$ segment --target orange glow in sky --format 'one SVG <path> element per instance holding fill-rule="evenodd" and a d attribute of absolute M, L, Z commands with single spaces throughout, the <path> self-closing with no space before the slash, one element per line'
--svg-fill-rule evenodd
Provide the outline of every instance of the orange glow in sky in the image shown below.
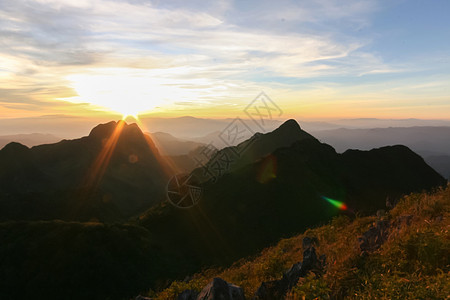
<path fill-rule="evenodd" d="M 338 5 L 339 1 L 286 1 L 281 4 L 270 1 L 220 1 L 202 5 L 196 2 L 101 0 L 86 1 L 60 0 L 5 1 L 6 10 L 0 12 L 0 40 L 0 118 L 18 118 L 48 115 L 91 116 L 119 114 L 125 116 L 149 115 L 171 117 L 187 115 L 212 118 L 235 117 L 263 90 L 283 109 L 284 117 L 303 118 L 402 118 L 450 119 L 450 50 L 448 1 L 419 2 L 415 6 L 399 0 L 388 5 L 382 2 L 353 0 L 346 2 L 344 9 Z"/>

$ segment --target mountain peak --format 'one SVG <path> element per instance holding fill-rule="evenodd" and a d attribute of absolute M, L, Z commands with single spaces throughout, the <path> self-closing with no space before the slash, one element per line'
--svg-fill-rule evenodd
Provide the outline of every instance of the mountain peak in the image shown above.
<path fill-rule="evenodd" d="M 142 136 L 143 134 L 141 130 L 138 126 L 138 125 L 134 123 L 128 124 L 124 121 L 122 120 L 118 120 L 120 121 L 111 121 L 107 123 L 97 125 L 97 126 L 92 129 L 89 135 L 89 137 L 97 138 L 101 138 L 100 139 L 109 137 L 114 131 L 118 125 L 123 125 L 122 132 L 127 132 L 127 134 L 131 134 L 135 135 Z"/>
<path fill-rule="evenodd" d="M 286 121 L 276 129 L 273 131 L 265 135 L 272 136 L 279 136 L 277 137 L 283 140 L 289 140 L 290 142 L 287 146 L 292 145 L 290 144 L 298 140 L 302 140 L 306 138 L 311 139 L 315 139 L 313 136 L 301 129 L 301 128 L 297 121 L 293 119 L 290 119 Z"/>
<path fill-rule="evenodd" d="M 91 131 L 88 137 L 103 138 L 110 136 L 120 121 L 116 122 L 117 121 L 110 121 L 110 122 L 102 124 L 100 124 L 94 127 Z"/>
<path fill-rule="evenodd" d="M 135 123 L 128 124 L 123 120 L 119 120 L 97 125 L 97 126 L 92 129 L 88 137 L 96 143 L 102 142 L 107 139 L 113 138 L 117 143 L 115 147 L 115 151 L 129 154 L 132 152 L 146 153 L 151 150 L 151 156 L 159 155 L 158 149 L 155 146 L 153 141 L 150 136 L 144 134 L 138 125 Z"/>
<path fill-rule="evenodd" d="M 1 149 L 4 153 L 13 153 L 11 154 L 18 153 L 22 153 L 28 151 L 29 149 L 28 147 L 20 143 L 16 142 L 10 142 Z"/>
<path fill-rule="evenodd" d="M 284 130 L 291 131 L 300 131 L 301 129 L 301 128 L 297 121 L 293 119 L 290 119 L 286 121 L 275 130 L 279 130 L 286 131 Z"/>

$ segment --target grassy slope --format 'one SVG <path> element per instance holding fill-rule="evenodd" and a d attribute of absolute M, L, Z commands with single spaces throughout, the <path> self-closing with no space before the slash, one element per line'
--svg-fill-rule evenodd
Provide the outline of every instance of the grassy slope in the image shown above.
<path fill-rule="evenodd" d="M 450 187 L 431 194 L 412 194 L 402 199 L 398 205 L 385 216 L 395 225 L 391 226 L 388 239 L 380 249 L 366 257 L 361 256 L 357 238 L 376 221 L 378 217 L 357 217 L 352 220 L 344 216 L 336 217 L 328 225 L 308 230 L 302 234 L 288 239 L 283 239 L 276 245 L 263 251 L 257 256 L 239 261 L 226 269 L 209 269 L 194 275 L 188 282 L 173 282 L 169 288 L 156 295 L 150 292 L 157 299 L 171 299 L 185 289 L 201 290 L 213 277 L 220 277 L 243 288 L 248 299 L 252 297 L 261 282 L 281 278 L 282 274 L 293 264 L 302 260 L 301 242 L 304 236 L 317 237 L 319 244 L 316 248 L 318 254 L 326 254 L 328 264 L 326 274 L 319 278 L 311 276 L 301 279 L 288 296 L 287 299 L 333 299 L 337 298 L 380 299 L 445 299 L 450 293 L 450 213 Z M 400 216 L 413 215 L 410 225 L 397 225 Z"/>

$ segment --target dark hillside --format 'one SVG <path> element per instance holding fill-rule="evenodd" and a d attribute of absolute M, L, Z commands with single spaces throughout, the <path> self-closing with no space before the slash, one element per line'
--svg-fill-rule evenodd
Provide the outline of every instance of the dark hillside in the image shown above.
<path fill-rule="evenodd" d="M 57 219 L 87 221 L 92 219 L 104 221 L 117 221 L 139 213 L 164 199 L 164 192 L 167 179 L 164 162 L 150 138 L 142 133 L 136 124 L 128 125 L 122 121 L 99 125 L 92 130 L 89 136 L 74 140 L 64 140 L 55 144 L 36 146 L 30 149 L 17 143 L 11 143 L 0 150 L 0 220 L 28 220 Z"/>

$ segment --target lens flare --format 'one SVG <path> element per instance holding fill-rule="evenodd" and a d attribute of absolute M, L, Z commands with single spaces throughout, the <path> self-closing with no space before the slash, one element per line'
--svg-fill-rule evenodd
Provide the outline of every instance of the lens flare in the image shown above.
<path fill-rule="evenodd" d="M 263 184 L 267 183 L 273 179 L 276 178 L 277 170 L 277 161 L 275 156 L 271 155 L 270 155 L 265 158 L 257 175 L 257 181 Z"/>
<path fill-rule="evenodd" d="M 343 202 L 336 200 L 323 196 L 322 197 L 322 198 L 334 206 L 341 210 L 346 210 L 348 209 L 347 205 Z"/>

